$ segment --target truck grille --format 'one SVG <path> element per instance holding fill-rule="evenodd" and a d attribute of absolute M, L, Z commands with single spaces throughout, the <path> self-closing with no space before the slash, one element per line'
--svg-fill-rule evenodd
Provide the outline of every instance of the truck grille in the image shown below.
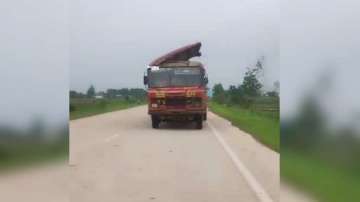
<path fill-rule="evenodd" d="M 184 98 L 167 98 L 165 102 L 167 106 L 185 106 L 186 104 L 186 99 Z"/>

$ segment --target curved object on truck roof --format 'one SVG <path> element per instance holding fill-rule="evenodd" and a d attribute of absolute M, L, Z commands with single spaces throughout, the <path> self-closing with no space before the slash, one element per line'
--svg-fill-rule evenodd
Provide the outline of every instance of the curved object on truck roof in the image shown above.
<path fill-rule="evenodd" d="M 179 48 L 168 53 L 156 59 L 149 64 L 149 66 L 159 66 L 164 63 L 180 61 L 186 61 L 193 57 L 200 56 L 201 56 L 200 47 L 201 49 L 201 43 L 199 42 L 192 44 Z"/>

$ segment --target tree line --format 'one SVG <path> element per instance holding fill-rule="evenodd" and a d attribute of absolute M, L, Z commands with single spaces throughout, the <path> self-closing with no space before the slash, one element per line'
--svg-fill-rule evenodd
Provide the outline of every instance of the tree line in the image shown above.
<path fill-rule="evenodd" d="M 242 82 L 237 85 L 230 85 L 228 89 L 224 89 L 223 85 L 220 83 L 215 84 L 212 90 L 213 95 L 212 96 L 212 100 L 218 103 L 223 104 L 234 104 L 241 105 L 244 107 L 248 107 L 252 105 L 258 98 L 265 97 L 272 98 L 272 100 L 279 100 L 279 89 L 280 85 L 279 81 L 274 82 L 273 87 L 271 91 L 264 92 L 262 89 L 263 85 L 259 78 L 263 72 L 263 60 L 259 59 L 253 67 L 248 67 Z"/>
<path fill-rule="evenodd" d="M 94 98 L 98 96 L 102 98 L 121 98 L 128 99 L 132 98 L 137 99 L 145 99 L 146 95 L 146 91 L 144 89 L 140 88 L 133 88 L 109 89 L 105 90 L 107 91 L 102 91 L 96 92 L 95 88 L 92 84 L 85 93 L 79 92 L 72 90 L 70 92 L 70 98 Z"/>

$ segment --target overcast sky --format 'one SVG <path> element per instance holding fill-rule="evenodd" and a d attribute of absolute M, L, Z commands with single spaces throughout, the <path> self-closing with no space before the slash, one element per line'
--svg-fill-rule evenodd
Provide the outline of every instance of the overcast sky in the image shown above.
<path fill-rule="evenodd" d="M 142 76 L 148 63 L 155 58 L 175 48 L 199 41 L 203 44 L 202 50 L 203 56 L 194 60 L 201 60 L 207 67 L 211 86 L 215 83 L 222 82 L 225 86 L 241 83 L 246 67 L 255 63 L 257 58 L 265 56 L 265 81 L 267 87 L 272 88 L 273 82 L 279 79 L 279 0 L 229 0 L 225 1 L 221 0 L 209 1 L 205 0 L 197 1 L 188 0 L 178 1 L 159 0 L 153 1 L 126 1 L 110 0 L 106 1 L 86 0 L 76 0 L 71 2 L 70 20 L 71 24 L 71 71 L 70 75 L 71 89 L 85 91 L 93 83 L 98 90 L 110 88 L 135 87 L 143 87 Z"/>
<path fill-rule="evenodd" d="M 281 76 L 281 115 L 293 114 L 306 91 L 317 90 L 319 79 L 324 72 L 332 72 L 334 83 L 332 91 L 322 94 L 323 103 L 331 112 L 330 117 L 336 117 L 340 120 L 347 120 L 359 111 L 360 97 L 357 92 L 359 85 L 359 74 L 358 61 L 360 57 L 359 2 L 355 0 L 334 1 L 314 0 L 297 0 L 280 2 L 275 0 L 181 1 L 158 0 L 154 1 L 115 1 L 75 0 L 71 1 L 57 0 L 41 0 L 33 1 L 13 0 L 2 2 L 0 9 L 0 23 L 2 27 L 0 34 L 1 100 L 0 124 L 15 123 L 22 124 L 31 121 L 33 117 L 42 116 L 49 122 L 67 121 L 68 115 L 68 88 L 84 91 L 93 83 L 97 89 L 132 87 L 142 87 L 142 76 L 147 64 L 160 55 L 180 46 L 199 41 L 203 43 L 201 60 L 207 67 L 211 86 L 215 83 L 221 82 L 226 85 L 240 83 L 246 67 L 254 63 L 258 57 L 265 56 L 265 83 L 268 88 Z"/>
<path fill-rule="evenodd" d="M 0 125 L 7 124 L 18 126 L 26 126 L 37 119 L 43 119 L 47 124 L 51 125 L 66 124 L 68 117 L 69 62 L 68 58 L 69 52 L 67 16 L 68 10 L 66 1 L 62 0 L 54 0 L 50 1 L 46 0 L 27 1 L 21 0 L 12 0 L 10 1 L 2 1 L 0 8 L 0 66 L 1 70 L 0 77 Z"/>
<path fill-rule="evenodd" d="M 279 78 L 279 2 L 266 0 L 192 1 L 188 0 L 180 1 L 159 0 L 155 1 L 126 1 L 110 0 L 106 1 L 84 0 L 75 0 L 71 1 L 57 0 L 50 1 L 44 0 L 31 1 L 14 0 L 2 2 L 0 9 L 0 21 L 2 28 L 0 32 L 1 80 L 1 103 L 0 124 L 28 125 L 37 117 L 41 117 L 48 123 L 65 122 L 68 118 L 68 88 L 84 91 L 93 83 L 97 89 L 132 87 L 142 87 L 142 75 L 148 63 L 156 57 L 178 47 L 199 41 L 203 43 L 201 60 L 207 67 L 211 85 L 220 82 L 226 85 L 240 83 L 246 67 L 255 63 L 258 57 L 265 56 L 265 83 L 271 87 L 273 82 Z"/>
<path fill-rule="evenodd" d="M 334 1 L 316 0 L 294 0 L 290 1 L 284 1 L 281 6 L 281 32 L 280 36 L 281 40 L 281 55 L 280 59 L 281 63 L 281 113 L 282 117 L 293 114 L 298 109 L 297 105 L 304 99 L 304 95 L 309 92 L 315 92 L 319 95 L 319 99 L 324 110 L 328 112 L 327 118 L 340 124 L 346 122 L 353 124 L 360 122 L 360 96 L 358 92 L 360 70 L 359 66 L 360 50 L 360 13 L 359 15 L 360 2 L 355 0 Z M 324 83 L 321 78 L 326 75 L 331 79 L 331 85 Z"/>

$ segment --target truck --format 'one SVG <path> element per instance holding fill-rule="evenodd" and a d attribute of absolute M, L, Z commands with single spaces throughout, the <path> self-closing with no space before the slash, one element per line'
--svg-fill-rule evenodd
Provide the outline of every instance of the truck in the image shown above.
<path fill-rule="evenodd" d="M 202 43 L 198 42 L 193 44 L 188 45 L 170 52 L 156 59 L 149 64 L 143 78 L 144 83 L 147 87 L 148 113 L 151 117 L 152 128 L 159 128 L 161 122 L 167 122 L 172 121 L 181 122 L 179 121 L 195 122 L 197 129 L 203 129 L 203 121 L 206 121 L 207 117 L 207 103 L 208 99 L 207 92 L 208 77 L 204 66 L 201 62 L 188 60 L 194 57 L 201 56 L 200 48 Z"/>

